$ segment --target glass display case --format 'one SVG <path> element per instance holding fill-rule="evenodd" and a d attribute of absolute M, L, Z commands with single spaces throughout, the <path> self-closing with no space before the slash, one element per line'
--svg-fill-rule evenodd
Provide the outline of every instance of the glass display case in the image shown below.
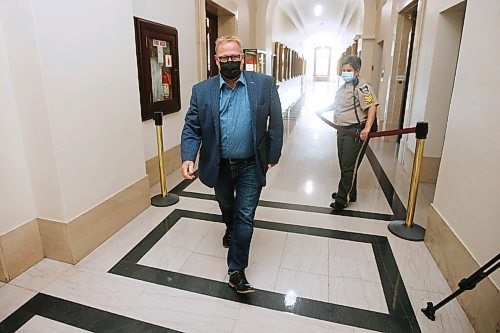
<path fill-rule="evenodd" d="M 245 70 L 250 71 L 265 73 L 266 71 L 266 52 L 261 50 L 253 49 L 244 49 Z"/>

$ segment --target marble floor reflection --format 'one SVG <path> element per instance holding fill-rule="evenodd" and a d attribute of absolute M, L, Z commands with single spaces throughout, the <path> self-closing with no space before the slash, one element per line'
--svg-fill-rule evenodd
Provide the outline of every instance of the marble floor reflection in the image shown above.
<path fill-rule="evenodd" d="M 308 83 L 303 100 L 285 111 L 285 143 L 281 162 L 268 172 L 268 185 L 264 188 L 258 208 L 247 276 L 258 291 L 253 295 L 239 296 L 227 284 L 226 250 L 221 242 L 224 229 L 212 191 L 197 180 L 184 182 L 177 171 L 168 176 L 168 185 L 181 197 L 178 204 L 166 208 L 150 207 L 76 265 L 69 265 L 46 258 L 7 284 L 0 283 L 0 332 L 301 332 L 475 332 L 456 300 L 439 310 L 435 322 L 430 321 L 419 311 L 428 301 L 437 302 L 452 293 L 424 243 L 406 241 L 393 236 L 387 229 L 388 221 L 404 214 L 408 198 L 409 176 L 397 160 L 398 145 L 390 140 L 375 139 L 370 142 L 370 152 L 359 169 L 357 202 L 349 205 L 344 213 L 332 213 L 329 205 L 340 176 L 336 148 L 336 132 L 317 117 L 314 112 L 324 107 L 334 97 L 335 83 Z M 425 227 L 428 208 L 433 198 L 434 187 L 426 184 L 420 187 L 415 216 L 415 222 Z M 151 193 L 160 192 L 157 184 Z"/>

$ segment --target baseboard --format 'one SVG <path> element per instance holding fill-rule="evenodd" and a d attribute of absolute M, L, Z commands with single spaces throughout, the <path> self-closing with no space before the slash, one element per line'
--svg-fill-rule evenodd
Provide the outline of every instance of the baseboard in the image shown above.
<path fill-rule="evenodd" d="M 165 175 L 167 175 L 173 172 L 178 169 L 181 165 L 181 161 L 180 144 L 164 152 Z M 152 186 L 160 181 L 160 176 L 159 167 L 158 156 L 157 156 L 147 161 L 146 162 L 146 172 L 149 178 L 150 186 Z"/>
<path fill-rule="evenodd" d="M 480 268 L 480 266 L 451 229 L 444 219 L 436 210 L 432 204 L 429 210 L 428 222 L 426 228 L 425 243 L 452 290 L 457 290 L 459 281 L 464 278 L 467 277 Z M 500 292 L 490 279 L 486 278 L 479 283 L 474 290 L 467 291 L 457 298 L 476 332 L 500 332 L 500 317 L 496 314 L 500 308 Z"/>
<path fill-rule="evenodd" d="M 38 219 L 38 223 L 45 257 L 56 260 L 74 264 L 78 262 L 142 212 L 150 206 L 150 189 L 148 177 L 145 177 L 72 221 L 67 223 Z"/>
<path fill-rule="evenodd" d="M 427 183 L 436 184 L 438 176 L 441 158 L 435 157 L 427 157 L 423 156 L 422 159 L 420 174 L 420 182 Z M 406 146 L 403 161 L 403 165 L 405 172 L 411 175 L 413 167 L 414 153 Z"/>
<path fill-rule="evenodd" d="M 0 281 L 7 282 L 11 280 L 41 260 L 44 256 L 36 219 L 26 223 L 15 229 L 5 234 L 0 236 Z"/>

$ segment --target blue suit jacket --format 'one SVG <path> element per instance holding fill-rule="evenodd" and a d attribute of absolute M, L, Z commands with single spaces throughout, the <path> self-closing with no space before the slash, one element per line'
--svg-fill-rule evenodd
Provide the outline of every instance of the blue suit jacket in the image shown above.
<path fill-rule="evenodd" d="M 198 172 L 200 180 L 209 187 L 215 186 L 219 170 L 220 158 L 220 91 L 219 76 L 217 75 L 199 83 L 193 86 L 189 110 L 187 111 L 181 138 L 181 157 L 183 162 L 189 160 L 194 162 L 201 144 Z M 266 185 L 265 173 L 261 167 L 261 156 L 258 151 L 259 145 L 266 135 L 268 140 L 267 155 L 267 163 L 277 164 L 281 154 L 283 139 L 283 126 L 281 104 L 273 78 L 263 74 L 252 72 L 244 72 L 246 77 L 249 101 L 252 114 L 252 122 L 253 142 L 259 179 L 262 186 Z"/>

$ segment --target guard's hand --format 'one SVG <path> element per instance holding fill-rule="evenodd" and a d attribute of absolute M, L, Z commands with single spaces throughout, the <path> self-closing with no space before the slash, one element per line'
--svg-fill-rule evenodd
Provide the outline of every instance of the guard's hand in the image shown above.
<path fill-rule="evenodd" d="M 180 169 L 181 174 L 183 178 L 188 180 L 192 180 L 195 178 L 194 173 L 194 162 L 192 161 L 184 161 Z"/>
<path fill-rule="evenodd" d="M 268 169 L 270 169 L 276 165 L 277 164 L 269 164 L 267 165 Z"/>
<path fill-rule="evenodd" d="M 370 132 L 370 128 L 364 128 L 360 133 L 359 135 L 361 140 L 364 141 L 367 139 Z"/>

